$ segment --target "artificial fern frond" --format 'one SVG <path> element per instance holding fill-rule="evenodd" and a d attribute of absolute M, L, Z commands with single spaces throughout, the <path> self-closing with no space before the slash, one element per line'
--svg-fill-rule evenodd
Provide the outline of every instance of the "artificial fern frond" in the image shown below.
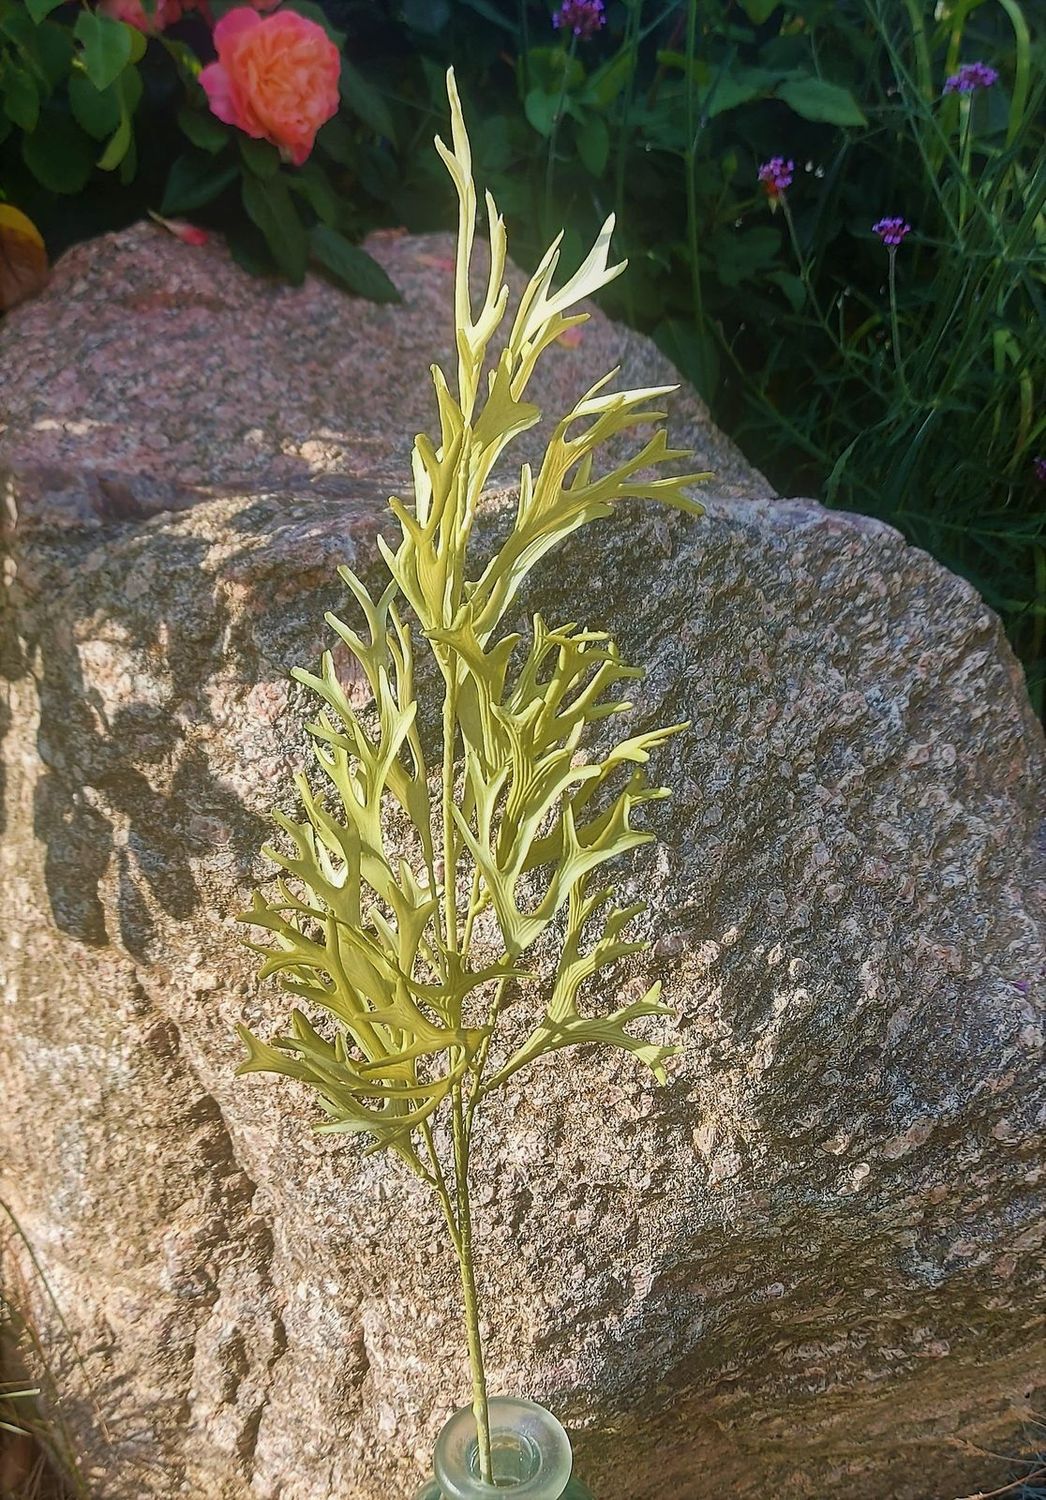
<path fill-rule="evenodd" d="M 612 732 L 632 706 L 621 690 L 643 677 L 605 632 L 533 618 L 529 640 L 500 628 L 532 570 L 570 535 L 631 499 L 650 499 L 698 516 L 690 490 L 700 475 L 664 472 L 688 455 L 668 447 L 661 405 L 671 386 L 614 392 L 612 371 L 588 389 L 555 425 L 537 471 L 522 465 L 514 526 L 492 556 L 472 556 L 473 533 L 484 489 L 505 453 L 542 415 L 526 394 L 537 364 L 563 332 L 588 316 L 575 308 L 625 270 L 610 260 L 612 217 L 578 270 L 557 290 L 559 240 L 550 247 L 519 301 L 500 350 L 493 345 L 508 313 L 505 227 L 491 196 L 485 196 L 491 267 L 477 306 L 470 285 L 478 206 L 468 138 L 452 74 L 448 76 L 452 144 L 436 143 L 458 195 L 459 223 L 454 282 L 457 369 L 454 387 L 437 365 L 431 368 L 439 437 L 417 436 L 411 458 L 412 499 L 390 499 L 399 540 L 378 542 L 388 579 L 376 597 L 350 569 L 340 569 L 360 624 L 328 614 L 327 622 L 358 665 L 370 694 L 365 707 L 349 697 L 332 652 L 324 653 L 318 671 L 294 670 L 320 706 L 309 725 L 316 775 L 298 777 L 299 816 L 275 815 L 285 841 L 265 851 L 281 872 L 270 895 L 258 897 L 241 919 L 260 931 L 261 975 L 275 977 L 297 1003 L 282 1034 L 269 1044 L 246 1032 L 245 1072 L 273 1071 L 310 1086 L 325 1116 L 321 1131 L 369 1133 L 375 1149 L 392 1148 L 439 1191 L 443 1179 L 429 1124 L 446 1101 L 458 1116 L 540 1055 L 593 1041 L 624 1050 L 662 1076 L 672 1048 L 632 1034 L 634 1021 L 668 1014 L 657 989 L 605 1016 L 583 1014 L 585 985 L 643 948 L 625 933 L 642 906 L 615 906 L 610 885 L 588 892 L 594 875 L 653 838 L 634 818 L 646 804 L 668 793 L 646 779 L 649 757 L 685 724 L 633 734 Z M 427 762 L 415 684 L 415 645 L 432 653 L 443 689 L 441 770 Z M 510 988 L 534 1009 L 527 1042 L 495 1065 L 499 1017 Z M 561 922 L 560 962 L 544 990 L 523 955 Z M 635 451 L 601 467 L 599 457 L 631 433 Z"/>

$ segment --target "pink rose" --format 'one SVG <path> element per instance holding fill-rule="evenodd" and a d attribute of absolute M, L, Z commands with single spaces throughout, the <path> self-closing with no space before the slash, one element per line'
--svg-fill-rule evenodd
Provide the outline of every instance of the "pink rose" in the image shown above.
<path fill-rule="evenodd" d="M 113 20 L 122 21 L 148 35 L 158 34 L 181 18 L 183 10 L 192 8 L 194 0 L 183 5 L 183 0 L 155 0 L 151 13 L 141 0 L 100 0 L 98 11 Z"/>
<path fill-rule="evenodd" d="M 269 140 L 286 160 L 300 166 L 310 155 L 318 129 L 337 112 L 339 100 L 340 53 L 321 26 L 289 8 L 264 17 L 245 5 L 228 12 L 216 25 L 213 36 L 219 59 L 203 69 L 199 77 L 214 115 L 254 138 Z"/>

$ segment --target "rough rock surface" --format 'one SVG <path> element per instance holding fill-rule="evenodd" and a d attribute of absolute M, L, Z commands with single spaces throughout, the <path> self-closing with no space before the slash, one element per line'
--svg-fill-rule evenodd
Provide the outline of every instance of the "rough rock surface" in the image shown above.
<path fill-rule="evenodd" d="M 579 1467 L 601 1500 L 798 1497 L 941 1500 L 1011 1476 L 986 1453 L 1020 1452 L 1022 1421 L 1046 1410 L 1043 1340 L 1043 741 L 999 624 L 973 591 L 878 523 L 774 498 L 684 394 L 670 425 L 724 474 L 700 523 L 639 511 L 589 532 L 535 580 L 526 605 L 608 627 L 650 674 L 636 693 L 638 721 L 693 720 L 659 762 L 675 799 L 654 809 L 660 849 L 640 853 L 630 880 L 652 896 L 654 951 L 620 982 L 657 974 L 680 1013 L 681 1055 L 665 1088 L 650 1087 L 627 1061 L 591 1053 L 545 1061 L 487 1125 L 478 1192 L 492 1386 L 542 1399 L 574 1426 Z M 379 251 L 408 296 L 405 307 L 375 310 L 313 282 L 300 294 L 250 283 L 215 248 L 199 255 L 144 228 L 68 255 L 46 296 L 9 320 L 0 336 L 8 502 L 3 643 L 3 886 L 0 1177 L 81 1350 L 105 1431 L 42 1291 L 34 1307 L 102 1500 L 392 1500 L 411 1495 L 441 1420 L 466 1391 L 455 1279 L 432 1204 L 394 1164 L 308 1133 L 309 1107 L 294 1086 L 233 1079 L 236 1020 L 263 1026 L 283 1002 L 257 981 L 232 919 L 259 877 L 268 806 L 302 759 L 306 696 L 285 675 L 320 652 L 337 561 L 372 571 L 385 488 L 402 482 L 407 440 L 431 415 L 420 372 L 446 341 L 444 241 L 387 240 Z M 630 382 L 663 378 L 650 345 L 600 319 L 555 360 L 542 398 L 552 407 L 619 358 Z"/>
<path fill-rule="evenodd" d="M 190 252 L 162 230 L 143 224 L 74 248 L 56 265 L 49 290 L 8 321 L 0 380 L 0 462 L 22 511 L 38 526 L 94 525 L 191 505 L 216 496 L 278 490 L 372 501 L 378 509 L 408 478 L 412 438 L 433 424 L 433 403 L 427 369 L 434 359 L 452 373 L 455 360 L 451 314 L 454 241 L 448 236 L 377 235 L 369 246 L 400 289 L 405 304 L 378 305 L 348 297 L 317 277 L 301 289 L 248 282 L 218 243 Z M 597 315 L 567 346 L 558 345 L 540 367 L 532 389 L 541 409 L 558 416 L 598 376 L 620 363 L 622 386 L 674 383 L 675 371 L 648 341 Z M 771 495 L 772 490 L 710 421 L 705 406 L 692 391 L 681 391 L 671 403 L 673 433 L 723 485 Z M 521 459 L 539 458 L 545 441 L 537 428 L 518 445 Z M 526 279 L 513 271 L 512 286 L 517 293 Z"/>

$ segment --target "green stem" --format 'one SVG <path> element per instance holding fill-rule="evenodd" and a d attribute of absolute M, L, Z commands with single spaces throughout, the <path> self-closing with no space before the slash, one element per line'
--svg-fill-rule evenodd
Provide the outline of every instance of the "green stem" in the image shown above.
<path fill-rule="evenodd" d="M 959 180 L 958 227 L 961 234 L 965 226 L 968 206 L 967 202 L 972 156 L 972 98 L 968 95 L 963 95 L 960 100 L 960 167 Z"/>
<path fill-rule="evenodd" d="M 618 119 L 618 139 L 615 166 L 615 214 L 619 232 L 624 220 L 625 180 L 630 136 L 629 127 L 635 88 L 643 0 L 627 0 L 627 19 L 623 50 L 629 57 L 627 83 L 622 93 Z M 635 313 L 631 278 L 625 278 L 626 322 L 635 323 Z"/>
<path fill-rule="evenodd" d="M 506 997 L 508 981 L 502 977 L 497 984 L 493 1000 L 486 1021 L 487 1035 L 483 1038 L 471 1067 L 471 1071 L 476 1081 L 473 1087 L 466 1110 L 465 1120 L 466 1130 L 466 1144 L 470 1141 L 475 1113 L 487 1089 L 483 1088 L 482 1077 L 486 1064 L 496 1023 L 499 1017 Z"/>
<path fill-rule="evenodd" d="M 443 718 L 443 867 L 444 923 L 447 952 L 454 953 L 458 951 L 456 872 L 456 839 L 453 815 L 455 780 L 454 755 L 457 727 L 456 723 L 457 667 L 453 654 L 448 654 L 445 675 L 446 682 Z"/>
<path fill-rule="evenodd" d="M 518 0 L 518 5 L 522 66 L 522 82 L 524 99 L 530 88 L 529 31 L 529 24 L 527 10 L 527 0 Z"/>
<path fill-rule="evenodd" d="M 1006 140 L 1007 147 L 1012 145 L 1021 127 L 1026 109 L 1031 79 L 1031 39 L 1028 25 L 1017 0 L 1000 0 L 1000 5 L 1009 18 L 1015 34 L 1016 64 Z"/>
<path fill-rule="evenodd" d="M 850 363 L 850 352 L 825 315 L 816 293 L 809 265 L 803 254 L 786 194 L 782 193 L 778 200 L 785 219 L 801 278 L 815 316 L 829 341 L 834 347 L 844 363 Z"/>
<path fill-rule="evenodd" d="M 440 1160 L 436 1149 L 430 1121 L 426 1120 L 421 1127 L 431 1166 L 431 1174 L 425 1178 L 435 1191 L 443 1209 L 456 1254 L 460 1246 L 460 1234 L 452 1200 L 448 1189 Z"/>
<path fill-rule="evenodd" d="M 904 0 L 908 13 L 916 62 L 919 91 L 924 100 L 928 102 L 932 100 L 934 91 L 932 65 L 925 27 L 923 0 Z M 878 20 L 882 24 L 881 13 Z"/>
<path fill-rule="evenodd" d="M 565 104 L 571 65 L 576 55 L 577 37 L 572 33 L 563 72 L 560 93 L 550 132 L 546 166 L 544 197 L 544 231 L 547 239 L 555 233 L 552 227 L 551 218 L 551 208 L 554 179 L 557 141 Z"/>
<path fill-rule="evenodd" d="M 486 1484 L 493 1484 L 488 1401 L 479 1321 L 478 1302 L 474 1265 L 469 1184 L 469 1151 L 461 1086 L 457 1084 L 452 1091 L 454 1154 L 457 1197 L 457 1220 L 459 1236 L 456 1246 L 461 1276 L 470 1367 L 473 1391 L 473 1407 L 477 1428 L 480 1477 Z"/>
<path fill-rule="evenodd" d="M 892 339 L 895 366 L 901 389 L 906 398 L 912 399 L 905 372 L 902 358 L 897 307 L 895 266 L 896 266 L 896 248 L 891 246 L 889 250 L 889 295 Z"/>
<path fill-rule="evenodd" d="M 686 58 L 687 62 L 686 75 L 687 141 L 685 156 L 688 244 L 694 321 L 699 335 L 704 333 L 703 297 L 698 252 L 698 215 L 696 177 L 696 151 L 698 135 L 696 120 L 695 71 L 698 0 L 689 0 L 687 19 Z"/>

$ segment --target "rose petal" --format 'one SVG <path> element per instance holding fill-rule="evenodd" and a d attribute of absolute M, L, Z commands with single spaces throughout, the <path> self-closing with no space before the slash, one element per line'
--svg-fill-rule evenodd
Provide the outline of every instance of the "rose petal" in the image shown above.
<path fill-rule="evenodd" d="M 222 63 L 213 61 L 202 69 L 199 75 L 199 81 L 207 96 L 211 112 L 226 124 L 240 125 L 239 113 L 232 94 L 231 81 Z"/>
<path fill-rule="evenodd" d="M 241 6 L 227 12 L 218 22 L 214 29 L 213 36 L 214 43 L 220 57 L 223 49 L 232 43 L 241 34 L 262 24 L 262 17 L 254 10 L 246 6 Z"/>

